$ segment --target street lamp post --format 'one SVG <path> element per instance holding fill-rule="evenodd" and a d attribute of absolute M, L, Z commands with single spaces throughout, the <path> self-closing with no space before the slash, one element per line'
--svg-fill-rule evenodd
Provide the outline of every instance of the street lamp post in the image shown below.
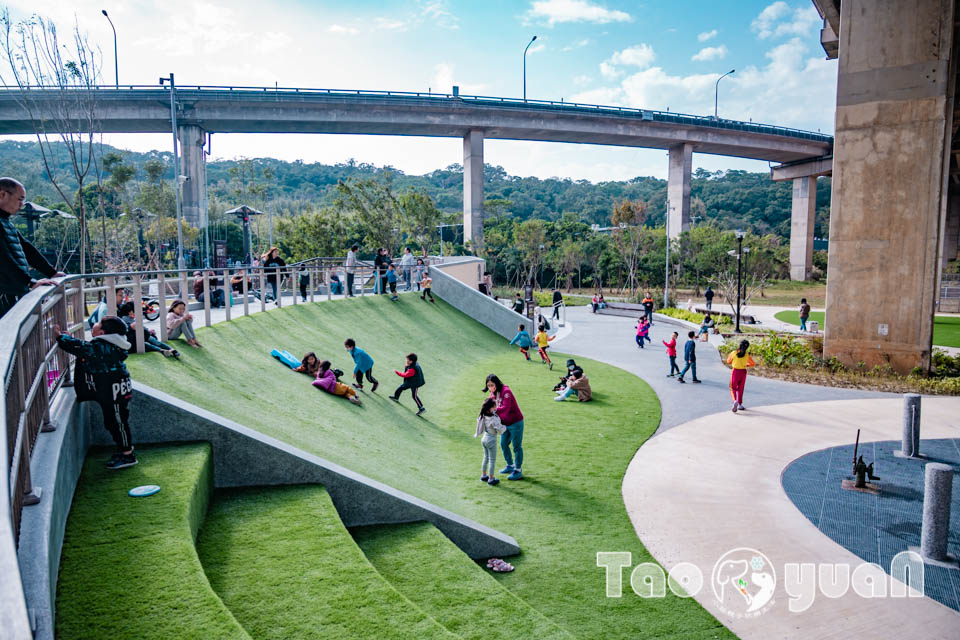
<path fill-rule="evenodd" d="M 169 82 L 170 92 L 170 106 L 173 143 L 174 174 L 175 180 L 175 197 L 177 224 L 178 248 L 178 269 L 182 270 L 186 268 L 183 250 L 182 216 L 180 191 L 182 187 L 182 177 L 180 173 L 180 167 L 178 151 L 176 96 L 174 74 L 170 73 L 169 78 L 160 78 L 161 87 L 165 82 Z"/>
<path fill-rule="evenodd" d="M 670 240 L 669 227 L 670 211 L 669 198 L 666 204 L 665 226 L 666 242 L 666 255 L 665 280 L 663 306 L 666 309 L 669 305 L 669 283 L 670 261 Z"/>
<path fill-rule="evenodd" d="M 523 99 L 525 103 L 527 99 L 526 92 L 526 58 L 527 52 L 529 48 L 537 38 L 535 34 L 525 48 L 523 54 Z"/>
<path fill-rule="evenodd" d="M 117 39 L 115 27 L 113 23 L 106 10 L 105 9 L 101 12 L 107 19 L 113 31 L 114 39 L 115 65 L 115 87 L 119 89 L 118 72 L 118 66 L 117 43 Z"/>
<path fill-rule="evenodd" d="M 737 295 L 736 320 L 735 333 L 741 333 L 740 327 L 741 307 L 742 256 L 743 252 L 743 240 L 745 235 L 744 231 L 738 230 L 735 232 L 738 242 L 738 248 L 737 257 L 738 261 L 737 284 Z"/>
<path fill-rule="evenodd" d="M 720 76 L 717 80 L 715 86 L 715 119 L 719 118 L 718 117 L 718 87 L 720 80 L 729 75 L 735 73 L 735 69 L 731 69 L 730 71 Z"/>

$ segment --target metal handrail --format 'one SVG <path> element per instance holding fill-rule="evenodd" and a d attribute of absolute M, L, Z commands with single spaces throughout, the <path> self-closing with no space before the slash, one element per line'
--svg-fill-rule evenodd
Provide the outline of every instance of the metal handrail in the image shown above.
<path fill-rule="evenodd" d="M 773 125 L 633 107 L 549 100 L 444 93 L 379 90 L 359 90 L 289 87 L 272 87 L 209 85 L 179 85 L 176 90 L 180 98 L 191 98 L 190 93 L 211 94 L 224 93 L 233 97 L 243 93 L 259 95 L 272 94 L 279 96 L 328 96 L 362 98 L 399 98 L 481 104 L 487 106 L 507 106 L 525 109 L 541 109 L 545 107 L 554 110 L 576 111 L 625 116 L 636 116 L 646 120 L 737 130 L 772 135 L 776 135 L 832 143 L 833 135 L 795 128 Z M 27 90 L 50 91 L 56 93 L 93 90 L 98 92 L 120 94 L 138 91 L 168 95 L 169 90 L 155 85 L 131 85 L 109 85 L 66 87 L 33 86 L 0 88 L 0 95 Z"/>

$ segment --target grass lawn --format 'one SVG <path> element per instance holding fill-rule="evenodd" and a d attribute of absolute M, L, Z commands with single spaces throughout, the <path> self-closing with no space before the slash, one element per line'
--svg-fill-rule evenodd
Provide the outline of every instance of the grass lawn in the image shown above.
<path fill-rule="evenodd" d="M 810 282 L 783 280 L 770 280 L 764 289 L 762 296 L 758 294 L 750 299 L 750 305 L 771 306 L 793 306 L 798 305 L 801 298 L 806 298 L 813 307 L 825 307 L 826 282 Z M 686 287 L 675 290 L 673 296 L 675 300 L 685 305 L 687 298 L 693 298 L 695 303 L 703 304 L 704 300 L 702 294 L 706 287 L 705 283 L 700 289 L 700 296 L 693 296 L 693 290 Z M 715 298 L 714 303 L 723 302 L 719 298 Z"/>
<path fill-rule="evenodd" d="M 218 491 L 198 537 L 197 549 L 212 587 L 251 636 L 258 640 L 301 638 L 399 638 L 452 639 L 456 637 L 401 596 L 367 560 L 342 523 L 324 487 L 316 485 L 291 486 Z"/>
<path fill-rule="evenodd" d="M 247 634 L 206 581 L 193 541 L 207 504 L 212 478 L 210 449 L 207 443 L 177 446 L 139 448 L 140 465 L 119 471 L 108 471 L 103 465 L 112 452 L 93 449 L 86 459 L 69 514 L 61 557 L 56 602 L 56 637 L 75 639 L 131 638 L 164 640 L 175 638 L 250 640 Z M 159 484 L 162 491 L 148 498 L 130 498 L 126 491 L 143 484 Z"/>
<path fill-rule="evenodd" d="M 180 362 L 145 353 L 128 360 L 133 378 L 458 513 L 515 536 L 524 554 L 512 560 L 517 571 L 493 576 L 501 585 L 563 629 L 583 638 L 727 638 L 734 637 L 693 600 L 674 597 L 645 600 L 628 593 L 621 599 L 605 598 L 604 570 L 596 566 L 597 551 L 630 551 L 635 564 L 651 560 L 632 527 L 621 499 L 621 478 L 634 452 L 659 424 L 660 410 L 656 395 L 641 379 L 608 365 L 578 358 L 591 380 L 595 401 L 556 403 L 550 390 L 559 374 L 525 360 L 500 337 L 439 300 L 433 306 L 405 293 L 396 304 L 379 296 L 295 306 L 254 315 L 198 331 L 206 350 L 183 349 Z M 473 435 L 486 375 L 494 371 L 512 388 L 525 415 L 525 480 L 491 487 L 478 482 L 482 448 Z M 349 373 L 354 368 L 341 343 L 348 335 L 373 356 L 381 388 L 376 394 L 365 392 L 361 408 L 312 388 L 307 377 L 290 371 L 267 355 L 272 347 L 284 348 L 297 355 L 311 349 Z M 429 411 L 417 419 L 409 394 L 398 405 L 386 398 L 400 380 L 391 370 L 402 367 L 406 352 L 417 351 L 427 382 L 420 395 Z M 502 620 L 491 601 L 489 615 L 464 620 L 461 634 L 474 637 L 493 625 L 514 625 L 518 637 L 524 637 L 525 620 Z M 566 357 L 557 353 L 553 359 L 560 364 Z"/>
<path fill-rule="evenodd" d="M 960 316 L 944 316 L 934 315 L 933 344 L 937 346 L 960 347 Z M 799 312 L 795 310 L 783 310 L 774 315 L 780 321 L 799 326 Z M 811 312 L 809 319 L 819 321 L 821 332 L 824 327 L 824 312 Z"/>

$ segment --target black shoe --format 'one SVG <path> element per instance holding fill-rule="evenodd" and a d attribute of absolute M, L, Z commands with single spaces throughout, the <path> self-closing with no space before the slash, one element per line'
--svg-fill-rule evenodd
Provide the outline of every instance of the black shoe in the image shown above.
<path fill-rule="evenodd" d="M 116 470 L 133 466 L 138 464 L 138 460 L 132 452 L 131 454 L 120 454 L 107 463 L 107 468 L 109 469 Z"/>
<path fill-rule="evenodd" d="M 400 399 L 399 398 L 394 396 L 395 395 L 388 395 L 388 398 L 394 401 L 395 402 L 399 403 Z"/>
<path fill-rule="evenodd" d="M 421 416 L 424 412 L 425 414 L 426 409 L 425 407 L 421 407 L 416 413 L 417 416 Z"/>
<path fill-rule="evenodd" d="M 679 380 L 677 381 L 685 385 L 685 380 L 681 377 L 676 379 Z"/>
<path fill-rule="evenodd" d="M 694 378 L 696 379 L 693 379 L 693 383 L 702 383 L 702 380 L 698 379 Z"/>
<path fill-rule="evenodd" d="M 374 382 L 372 388 L 371 387 L 371 392 L 376 392 L 377 389 L 379 385 L 379 382 Z"/>
<path fill-rule="evenodd" d="M 353 383 L 352 386 L 358 390 L 361 391 L 363 391 L 363 386 L 360 384 Z"/>

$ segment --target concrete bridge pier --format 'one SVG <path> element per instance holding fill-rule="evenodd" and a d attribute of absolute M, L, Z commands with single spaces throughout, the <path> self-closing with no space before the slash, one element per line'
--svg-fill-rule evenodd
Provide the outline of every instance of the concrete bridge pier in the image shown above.
<path fill-rule="evenodd" d="M 934 312 L 947 194 L 954 101 L 952 79 L 958 71 L 953 55 L 955 30 L 954 2 L 934 0 L 894 3 L 883 0 L 844 0 L 840 5 L 838 78 L 824 356 L 836 356 L 846 364 L 865 363 L 868 368 L 888 364 L 903 374 L 915 367 L 928 368 L 930 363 Z"/>
<path fill-rule="evenodd" d="M 484 170 L 483 151 L 484 131 L 477 129 L 471 129 L 463 139 L 464 158 L 463 163 L 463 213 L 464 242 L 472 241 L 474 249 L 480 249 L 483 244 L 483 220 L 484 216 L 483 207 L 483 174 Z"/>
<path fill-rule="evenodd" d="M 682 232 L 689 230 L 690 222 L 690 198 L 691 186 L 692 152 L 693 146 L 689 143 L 684 143 L 669 148 L 668 193 L 668 212 L 669 220 L 668 231 L 671 239 L 678 238 Z"/>
<path fill-rule="evenodd" d="M 816 204 L 817 176 L 806 176 L 792 179 L 792 207 L 790 245 L 790 272 L 791 280 L 798 281 L 805 281 L 810 277 L 812 265 Z"/>
<path fill-rule="evenodd" d="M 185 221 L 196 228 L 204 228 L 207 224 L 208 203 L 206 178 L 205 157 L 206 132 L 199 125 L 179 125 L 178 134 L 181 156 L 181 173 L 188 178 L 182 188 L 182 208 Z"/>

